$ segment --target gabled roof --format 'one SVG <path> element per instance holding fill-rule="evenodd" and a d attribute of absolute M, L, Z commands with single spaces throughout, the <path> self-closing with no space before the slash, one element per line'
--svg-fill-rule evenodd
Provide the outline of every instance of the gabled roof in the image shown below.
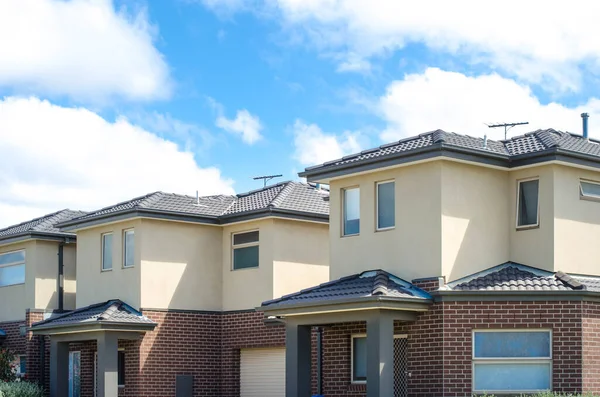
<path fill-rule="evenodd" d="M 65 313 L 52 316 L 45 320 L 33 324 L 32 328 L 33 332 L 53 329 L 80 328 L 92 329 L 119 328 L 149 330 L 153 329 L 157 325 L 155 323 L 130 306 L 119 300 L 115 299 L 100 303 L 91 305 Z"/>
<path fill-rule="evenodd" d="M 235 222 L 254 216 L 265 216 L 269 214 L 286 214 L 291 217 L 295 216 L 327 222 L 329 213 L 329 192 L 309 184 L 288 181 L 246 193 L 240 194 L 235 196 L 223 195 L 197 197 L 161 192 L 155 192 L 91 212 L 83 216 L 61 223 L 60 228 L 72 229 L 78 226 L 104 222 L 108 218 L 112 218 L 120 216 L 145 216 L 172 219 L 184 218 L 186 220 L 216 224 Z"/>
<path fill-rule="evenodd" d="M 428 293 L 409 283 L 383 270 L 372 270 L 338 279 L 279 298 L 264 302 L 261 307 L 279 306 L 292 305 L 331 304 L 339 302 L 367 300 L 371 298 L 387 298 L 401 300 L 409 300 L 417 302 L 429 302 L 432 298 Z"/>
<path fill-rule="evenodd" d="M 562 155 L 573 160 L 578 159 L 590 162 L 600 169 L 600 141 L 585 139 L 580 135 L 549 129 L 532 132 L 505 140 L 497 141 L 475 137 L 439 130 L 432 131 L 350 155 L 308 168 L 300 174 L 313 180 L 356 172 L 439 156 L 452 157 L 509 168 L 553 159 L 541 157 L 545 155 Z"/>
<path fill-rule="evenodd" d="M 57 224 L 85 215 L 87 212 L 65 209 L 47 215 L 1 229 L 0 230 L 0 243 L 5 240 L 11 240 L 21 238 L 62 238 L 66 237 L 75 238 L 74 234 L 59 230 Z"/>

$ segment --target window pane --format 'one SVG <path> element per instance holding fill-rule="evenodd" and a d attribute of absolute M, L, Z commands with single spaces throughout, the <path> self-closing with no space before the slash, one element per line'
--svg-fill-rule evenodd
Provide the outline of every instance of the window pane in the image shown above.
<path fill-rule="evenodd" d="M 19 374 L 26 374 L 26 357 L 25 355 L 21 355 L 20 357 L 19 355 Z"/>
<path fill-rule="evenodd" d="M 581 187 L 582 193 L 586 196 L 600 197 L 600 184 L 590 183 L 581 181 Z"/>
<path fill-rule="evenodd" d="M 258 231 L 254 231 L 252 232 L 243 233 L 235 234 L 233 237 L 233 244 L 236 245 L 251 243 L 258 242 L 259 240 L 259 233 Z"/>
<path fill-rule="evenodd" d="M 550 332 L 542 332 L 476 332 L 474 336 L 475 340 L 474 349 L 476 358 L 550 358 Z"/>
<path fill-rule="evenodd" d="M 240 269 L 258 267 L 259 265 L 259 246 L 252 246 L 250 247 L 238 248 L 234 249 L 233 270 Z"/>
<path fill-rule="evenodd" d="M 124 266 L 126 267 L 134 265 L 134 239 L 135 241 L 134 234 L 134 230 L 130 230 L 123 233 L 125 234 L 124 245 L 125 243 L 124 252 Z"/>
<path fill-rule="evenodd" d="M 539 180 L 534 180 L 532 181 L 520 182 L 519 195 L 519 202 L 518 225 L 521 226 L 538 224 L 538 196 Z"/>
<path fill-rule="evenodd" d="M 378 224 L 378 228 L 387 228 L 395 226 L 395 182 L 388 182 L 390 183 L 378 184 L 377 187 L 377 192 Z"/>
<path fill-rule="evenodd" d="M 3 267 L 0 268 L 0 286 L 6 286 L 25 283 L 25 263 L 20 265 Z"/>
<path fill-rule="evenodd" d="M 359 195 L 360 193 L 358 188 L 351 189 L 345 189 L 343 202 L 344 202 L 344 212 L 343 216 L 344 222 L 344 226 L 343 234 L 346 235 L 358 234 L 360 231 L 360 199 Z"/>
<path fill-rule="evenodd" d="M 18 263 L 25 262 L 25 251 L 16 251 L 18 252 L 13 252 L 2 254 L 0 256 L 0 266 L 8 264 L 14 264 Z"/>
<path fill-rule="evenodd" d="M 362 381 L 366 380 L 366 363 L 367 359 L 366 338 L 364 337 L 353 338 L 353 381 Z"/>
<path fill-rule="evenodd" d="M 69 397 L 80 397 L 80 352 L 70 352 L 69 357 Z"/>
<path fill-rule="evenodd" d="M 118 385 L 120 386 L 124 386 L 125 384 L 125 352 L 123 351 L 119 351 L 118 354 Z"/>
<path fill-rule="evenodd" d="M 102 257 L 102 269 L 105 270 L 112 269 L 112 234 L 107 234 L 102 237 L 103 248 Z"/>
<path fill-rule="evenodd" d="M 514 363 L 490 364 L 476 363 L 474 367 L 474 387 L 475 391 L 522 391 L 545 390 L 550 389 L 551 367 L 551 363 Z"/>

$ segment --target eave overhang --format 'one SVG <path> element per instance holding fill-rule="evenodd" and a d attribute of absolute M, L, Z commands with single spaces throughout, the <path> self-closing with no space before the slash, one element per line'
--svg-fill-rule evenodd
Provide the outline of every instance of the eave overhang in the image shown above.
<path fill-rule="evenodd" d="M 35 335 L 55 335 L 103 331 L 120 332 L 134 332 L 143 333 L 153 331 L 157 325 L 156 323 L 126 323 L 102 321 L 100 322 L 77 324 L 50 324 L 46 325 L 44 324 L 37 326 L 34 324 L 29 330 Z"/>

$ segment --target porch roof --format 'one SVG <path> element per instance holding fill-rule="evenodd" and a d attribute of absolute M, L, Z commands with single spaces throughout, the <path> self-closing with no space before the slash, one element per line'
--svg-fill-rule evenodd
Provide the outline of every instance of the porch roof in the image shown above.
<path fill-rule="evenodd" d="M 117 299 L 95 304 L 65 313 L 52 316 L 45 320 L 36 323 L 31 327 L 32 333 L 45 334 L 53 334 L 104 330 L 149 331 L 153 330 L 157 324 L 130 306 L 120 300 Z"/>

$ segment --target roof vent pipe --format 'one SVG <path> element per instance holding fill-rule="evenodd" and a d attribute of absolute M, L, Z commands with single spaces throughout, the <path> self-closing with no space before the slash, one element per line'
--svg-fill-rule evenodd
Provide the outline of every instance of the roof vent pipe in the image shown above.
<path fill-rule="evenodd" d="M 483 144 L 483 148 L 486 149 L 487 149 L 487 135 L 488 134 L 484 135 Z"/>
<path fill-rule="evenodd" d="M 589 114 L 587 113 L 582 113 L 581 115 L 583 123 L 583 137 L 584 139 L 588 139 L 588 122 Z"/>

